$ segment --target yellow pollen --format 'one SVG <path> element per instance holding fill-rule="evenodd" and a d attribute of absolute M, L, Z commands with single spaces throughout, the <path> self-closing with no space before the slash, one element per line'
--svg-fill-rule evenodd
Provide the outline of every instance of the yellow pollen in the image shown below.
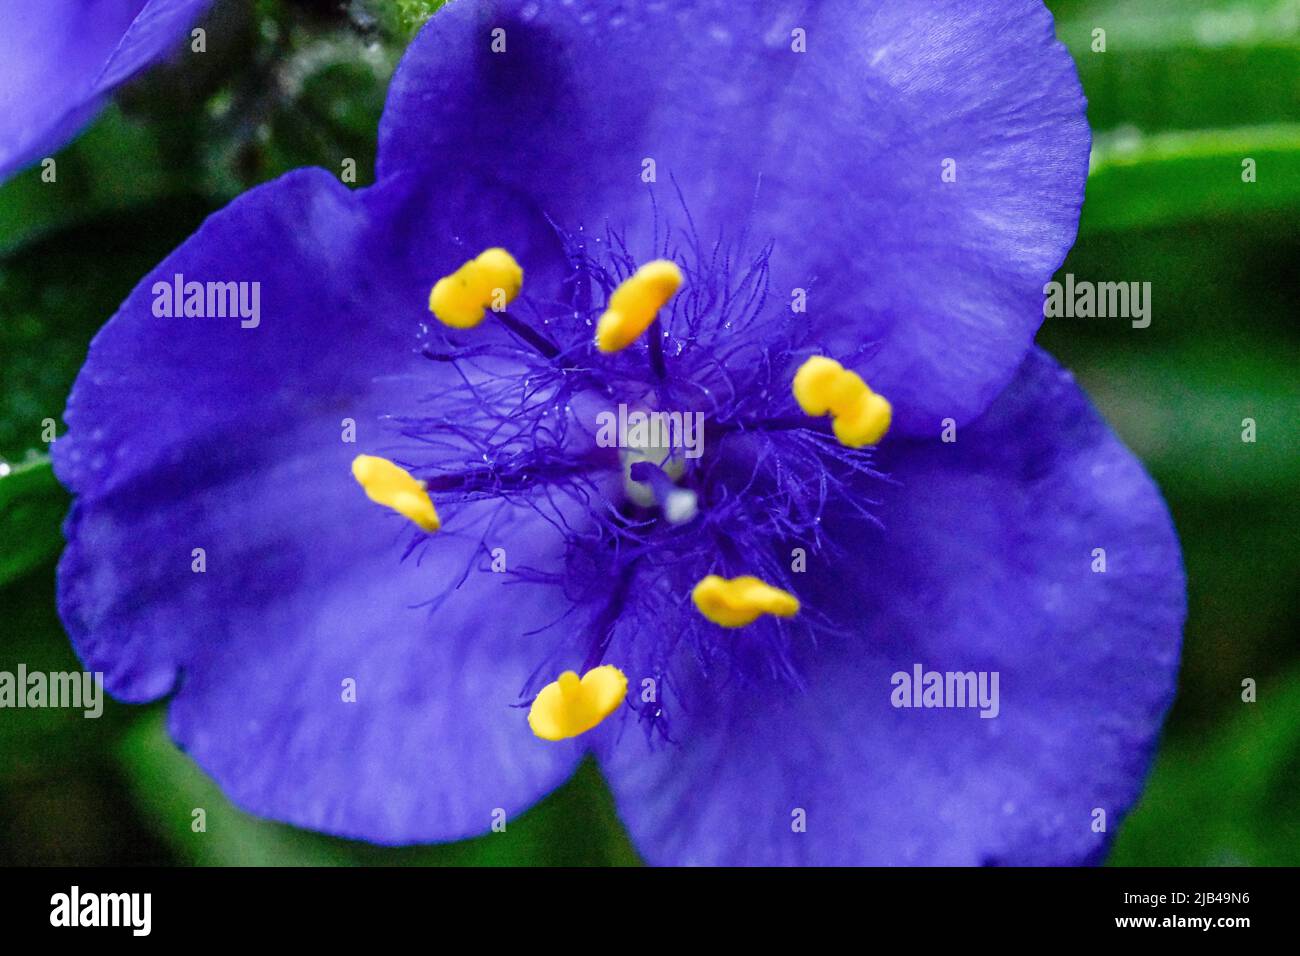
<path fill-rule="evenodd" d="M 422 482 L 416 479 L 407 471 L 385 458 L 367 455 L 359 455 L 352 461 L 352 474 L 371 500 L 392 509 L 410 520 L 426 532 L 436 532 L 440 527 L 440 520 Z"/>
<path fill-rule="evenodd" d="M 872 391 L 858 374 L 842 367 L 837 361 L 823 356 L 812 356 L 801 365 L 793 379 L 793 394 L 804 412 L 812 416 L 832 415 L 833 431 L 839 441 L 850 448 L 878 443 L 891 425 L 892 407 L 884 397 Z"/>
<path fill-rule="evenodd" d="M 596 344 L 600 351 L 610 353 L 622 350 L 634 342 L 651 325 L 659 311 L 676 292 L 684 280 L 681 271 L 671 260 L 653 260 L 638 268 L 634 274 L 618 286 L 610 297 L 606 310 L 599 319 L 596 332 Z"/>
<path fill-rule="evenodd" d="M 728 580 L 717 575 L 708 575 L 694 587 L 692 597 L 697 607 L 704 616 L 714 623 L 724 627 L 737 628 L 750 624 L 766 613 L 782 617 L 791 617 L 798 612 L 800 605 L 798 599 L 787 591 L 772 586 L 753 576 L 743 576 Z"/>
<path fill-rule="evenodd" d="M 573 670 L 562 673 L 557 680 L 543 687 L 533 702 L 528 715 L 529 726 L 538 738 L 555 741 L 577 736 L 595 727 L 614 711 L 625 698 L 627 689 L 627 678 L 618 668 L 611 665 L 603 665 L 592 669 L 580 678 Z"/>
<path fill-rule="evenodd" d="M 500 311 L 520 293 L 524 272 L 506 249 L 494 247 L 486 250 L 448 276 L 439 279 L 430 293 L 429 308 L 442 323 L 455 328 L 472 328 L 482 321 L 488 308 Z"/>

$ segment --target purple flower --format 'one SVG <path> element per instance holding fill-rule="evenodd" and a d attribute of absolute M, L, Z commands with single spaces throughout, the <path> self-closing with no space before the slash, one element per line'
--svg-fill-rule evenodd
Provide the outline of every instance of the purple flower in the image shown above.
<path fill-rule="evenodd" d="M 61 612 L 80 655 L 128 702 L 171 694 L 170 731 L 242 808 L 307 827 L 383 843 L 448 840 L 486 832 L 498 810 L 513 816 L 565 779 L 586 753 L 599 759 L 637 848 L 655 863 L 1064 863 L 1096 860 L 1137 793 L 1174 686 L 1184 601 L 1178 544 L 1158 491 L 1065 373 L 1033 346 L 1043 287 L 1073 241 L 1090 144 L 1075 70 L 1039 2 L 487 3 L 454 0 L 418 36 L 396 75 L 380 132 L 379 184 L 351 192 L 322 170 L 295 171 L 232 202 L 145 279 L 97 338 L 71 396 L 55 467 L 76 496 L 59 576 Z"/>
<path fill-rule="evenodd" d="M 0 181 L 39 158 L 63 147 L 95 114 L 114 88 L 169 53 L 185 29 L 202 15 L 212 0 L 0 0 L 0 159 Z"/>

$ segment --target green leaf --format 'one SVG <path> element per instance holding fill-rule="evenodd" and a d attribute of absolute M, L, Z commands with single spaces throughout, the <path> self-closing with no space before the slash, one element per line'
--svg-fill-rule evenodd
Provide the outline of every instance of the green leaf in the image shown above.
<path fill-rule="evenodd" d="M 47 456 L 38 456 L 14 465 L 0 462 L 0 586 L 10 581 L 58 553 L 63 543 L 60 528 L 63 516 L 67 509 L 67 497 L 55 479 Z"/>
<path fill-rule="evenodd" d="M 1240 216 L 1288 210 L 1300 205 L 1300 124 L 1279 124 L 1257 127 L 1143 134 L 1131 129 L 1096 136 L 1080 229 L 1083 233 L 1161 226 L 1223 216 Z M 1245 161 L 1253 161 L 1253 182 L 1243 181 Z"/>
<path fill-rule="evenodd" d="M 1201 866 L 1214 865 L 1293 865 L 1300 854 L 1300 806 L 1294 797 L 1300 784 L 1300 671 L 1259 680 L 1257 703 L 1241 702 L 1240 676 L 1224 674 L 1220 687 L 1224 704 L 1238 711 L 1223 729 L 1165 746 L 1139 805 L 1121 829 L 1108 863 L 1117 865 Z"/>
<path fill-rule="evenodd" d="M 126 210 L 183 191 L 179 178 L 171 172 L 152 130 L 146 123 L 126 118 L 117 107 L 109 107 L 75 142 L 54 157 L 54 182 L 44 182 L 41 164 L 24 170 L 0 188 L 0 256 L 6 255 L 37 239 L 106 214 Z"/>
<path fill-rule="evenodd" d="M 54 609 L 54 576 L 50 568 L 0 584 L 0 605 L 5 611 L 0 626 L 0 670 L 13 674 L 21 664 L 30 672 L 69 672 L 81 670 Z M 29 777 L 78 753 L 84 758 L 87 743 L 100 742 L 99 731 L 112 720 L 107 711 L 101 719 L 83 719 L 83 712 L 69 708 L 44 707 L 0 710 L 0 780 L 9 786 L 15 777 Z M 4 494 L 6 479 L 0 479 L 0 495 Z"/>
<path fill-rule="evenodd" d="M 392 34 L 408 39 L 412 38 L 429 18 L 444 4 L 447 0 L 363 0 L 363 6 L 372 11 Z"/>
<path fill-rule="evenodd" d="M 0 866 L 78 866 L 172 862 L 164 850 L 132 814 L 121 788 L 114 750 L 120 734 L 138 714 L 137 709 L 116 703 L 104 694 L 100 716 L 84 707 L 6 708 L 0 712 Z M 54 567 L 47 565 L 0 587 L 0 671 L 16 674 L 21 666 L 29 673 L 75 673 L 81 670 L 54 608 Z"/>
<path fill-rule="evenodd" d="M 108 319 L 139 279 L 200 223 L 208 208 L 187 196 L 135 210 L 131 216 L 117 215 L 87 222 L 25 245 L 21 251 L 0 258 L 0 404 L 0 456 L 21 460 L 32 448 L 43 450 L 49 420 L 58 421 L 91 337 Z"/>
<path fill-rule="evenodd" d="M 1263 125 L 1293 120 L 1300 97 L 1300 7 L 1292 0 L 1116 0 L 1089 4 L 1050 3 L 1058 15 L 1058 36 L 1072 50 L 1089 103 L 1089 117 L 1094 129 L 1107 130 L 1130 125 L 1148 132 Z M 1105 52 L 1096 51 L 1098 30 L 1105 30 Z"/>
<path fill-rule="evenodd" d="M 1080 226 L 1081 234 L 1184 223 L 1212 218 L 1291 210 L 1300 206 L 1300 126 L 1294 122 L 1300 105 L 1300 5 L 1294 0 L 1128 0 L 1098 3 L 1057 0 L 1049 4 L 1058 15 L 1058 36 L 1072 51 L 1089 104 L 1087 113 L 1095 135 L 1087 197 Z M 1255 182 L 1243 182 L 1243 161 L 1254 160 Z"/>
<path fill-rule="evenodd" d="M 160 708 L 137 724 L 123 742 L 121 754 L 137 804 L 162 837 L 185 861 L 200 865 L 633 865 L 638 861 L 613 812 L 613 801 L 593 765 L 584 763 L 574 778 L 531 810 L 507 822 L 505 831 L 458 843 L 400 848 L 387 848 L 325 836 L 248 815 L 232 805 L 215 785 L 167 736 Z M 206 831 L 194 832 L 197 808 L 204 811 Z M 484 830 L 492 822 L 485 815 Z"/>
<path fill-rule="evenodd" d="M 1203 340 L 1168 344 L 1156 352 L 1117 348 L 1093 357 L 1079 379 L 1104 416 L 1166 484 L 1207 497 L 1241 501 L 1243 497 L 1266 496 L 1300 487 L 1300 419 L 1294 411 L 1300 407 L 1300 382 L 1290 372 L 1294 364 L 1261 335 L 1256 343 L 1239 336 L 1233 344 L 1254 344 L 1229 351 Z M 1242 441 L 1247 418 L 1254 422 L 1254 441 Z"/>
<path fill-rule="evenodd" d="M 304 166 L 319 166 L 342 178 L 347 164 L 345 183 L 361 185 L 371 179 L 375 161 L 377 132 L 389 81 L 400 51 L 368 41 L 349 30 L 340 29 L 318 34 L 291 28 L 275 48 L 265 53 L 275 65 L 275 80 L 271 91 L 262 83 L 239 83 L 211 99 L 200 133 L 200 180 L 206 194 L 228 200 L 257 184 Z"/>
<path fill-rule="evenodd" d="M 1224 675 L 1265 675 L 1295 660 L 1294 637 L 1298 626 L 1294 588 L 1300 569 L 1300 462 L 1294 451 L 1300 441 L 1300 383 L 1294 374 L 1293 279 L 1287 267 L 1300 252 L 1292 214 L 1214 219 L 1208 227 L 1093 233 L 1079 241 L 1062 271 L 1084 281 L 1142 280 L 1151 282 L 1151 325 L 1137 330 L 1125 319 L 1048 319 L 1038 341 L 1073 371 L 1104 417 L 1151 472 L 1168 503 L 1183 547 L 1189 606 L 1177 704 L 1170 725 L 1172 743 L 1184 732 L 1199 738 L 1233 703 L 1223 692 Z M 1256 420 L 1255 442 L 1243 441 L 1243 420 Z"/>

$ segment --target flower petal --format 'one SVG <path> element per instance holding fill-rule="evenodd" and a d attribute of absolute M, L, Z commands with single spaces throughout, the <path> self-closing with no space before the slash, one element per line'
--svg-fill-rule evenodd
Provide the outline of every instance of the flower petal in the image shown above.
<path fill-rule="evenodd" d="M 1042 289 L 1074 240 L 1089 152 L 1085 105 L 1070 55 L 1054 38 L 1051 17 L 1038 0 L 841 0 L 740 4 L 711 0 L 672 4 L 603 0 L 574 4 L 512 0 L 478 3 L 456 0 L 434 16 L 411 46 L 394 79 L 380 131 L 380 172 L 470 162 L 536 195 L 547 213 L 567 229 L 614 227 L 641 259 L 659 254 L 666 220 L 711 242 L 719 233 L 774 245 L 771 287 L 781 310 L 797 288 L 809 289 L 807 312 L 832 352 L 873 347 L 855 367 L 895 405 L 895 431 L 935 435 L 946 416 L 963 422 L 985 408 L 1012 376 L 1042 319 Z M 655 160 L 658 186 L 643 183 L 646 160 Z M 679 187 L 692 221 L 684 224 L 674 187 Z M 944 181 L 947 160 L 955 161 L 955 181 Z"/>
<path fill-rule="evenodd" d="M 87 669 L 104 671 L 109 691 L 126 700 L 145 701 L 176 690 L 169 719 L 174 736 L 242 808 L 307 827 L 387 843 L 450 839 L 486 831 L 497 807 L 513 815 L 566 777 L 579 757 L 573 745 L 539 746 L 514 703 L 547 645 L 541 630 L 569 607 L 557 588 L 519 582 L 486 569 L 488 546 L 503 546 L 511 566 L 555 568 L 564 542 L 536 512 L 495 502 L 457 504 L 436 536 L 423 541 L 406 520 L 369 501 L 350 475 L 350 461 L 360 451 L 385 453 L 400 440 L 381 419 L 423 396 L 438 365 L 418 358 L 417 333 L 432 275 L 460 255 L 451 243 L 435 256 L 433 247 L 453 230 L 472 243 L 491 225 L 464 215 L 454 192 L 435 197 L 394 182 L 353 194 L 322 170 L 304 170 L 246 194 L 210 219 L 138 287 L 93 343 L 64 415 L 70 430 L 53 448 L 57 475 L 76 495 L 59 574 L 60 612 Z M 178 273 L 188 281 L 260 281 L 260 322 L 244 329 L 239 316 L 166 318 L 153 313 L 155 282 L 167 287 Z M 512 210 L 498 235 L 544 269 L 545 252 L 519 231 L 526 217 Z M 356 444 L 345 441 L 346 419 L 355 420 Z"/>
<path fill-rule="evenodd" d="M 858 528 L 849 559 L 809 566 L 800 600 L 845 627 L 845 634 L 799 650 L 808 680 L 805 694 L 775 685 L 742 695 L 726 694 L 696 678 L 675 687 L 673 735 L 681 744 L 650 751 L 631 726 L 604 760 L 621 814 L 642 854 L 651 862 L 725 864 L 1062 864 L 1097 860 L 1136 797 L 1174 689 L 1185 598 L 1178 544 L 1167 511 L 1142 467 L 1098 418 L 1069 376 L 1041 353 L 1031 353 L 1010 389 L 954 443 L 897 443 L 880 464 L 899 484 L 880 514 L 884 529 Z M 985 720 L 976 709 L 911 709 L 892 706 L 893 676 L 918 664 L 926 671 L 999 673 L 999 713 Z M 1094 832 L 1097 809 L 1105 811 L 1105 832 Z M 1098 549 L 1105 549 L 1106 571 L 1095 571 Z"/>
<path fill-rule="evenodd" d="M 0 33 L 0 180 L 65 144 L 96 113 L 111 89 L 165 55 L 187 26 L 200 17 L 212 0 L 40 0 L 0 0 L 0 21 L 6 26 Z"/>
<path fill-rule="evenodd" d="M 148 0 L 142 7 L 95 81 L 94 88 L 97 93 L 105 93 L 143 69 L 166 56 L 178 42 L 188 27 L 197 22 L 211 4 L 213 0 Z"/>

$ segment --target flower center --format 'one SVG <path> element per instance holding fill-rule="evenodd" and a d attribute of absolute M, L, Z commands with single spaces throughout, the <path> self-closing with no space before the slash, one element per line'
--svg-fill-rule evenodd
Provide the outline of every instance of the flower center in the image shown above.
<path fill-rule="evenodd" d="M 736 287 L 715 284 L 704 269 L 687 270 L 665 257 L 637 267 L 620 256 L 612 275 L 583 260 L 573 286 L 589 289 L 594 276 L 607 295 L 598 319 L 577 300 L 566 316 L 529 321 L 506 309 L 522 295 L 524 271 L 507 250 L 491 247 L 435 283 L 428 307 L 444 328 L 475 331 L 467 341 L 442 332 L 422 354 L 451 368 L 450 383 L 426 397 L 427 414 L 394 420 L 406 436 L 443 451 L 434 463 L 411 472 L 378 456 L 358 455 L 353 474 L 371 499 L 410 519 L 426 536 L 442 527 L 434 501 L 452 517 L 460 503 L 489 498 L 553 503 L 556 490 L 585 505 L 593 529 L 574 529 L 565 561 L 574 603 L 597 608 L 588 627 L 574 629 L 584 672 L 567 671 L 533 697 L 528 722 L 538 737 L 553 740 L 576 736 L 599 724 L 625 697 L 627 682 L 622 669 L 602 662 L 619 627 L 672 647 L 684 630 L 725 648 L 719 629 L 745 629 L 768 669 L 789 670 L 780 660 L 793 635 L 785 629 L 801 610 L 781 547 L 822 548 L 821 511 L 829 499 L 873 473 L 867 448 L 881 440 L 890 424 L 890 403 L 839 362 L 791 341 L 802 331 L 786 318 L 760 325 L 767 252 Z M 650 649 L 634 663 L 641 673 L 661 668 L 666 651 Z M 669 618 L 684 607 L 697 616 L 695 626 Z M 622 503 L 612 507 L 611 481 Z"/>

